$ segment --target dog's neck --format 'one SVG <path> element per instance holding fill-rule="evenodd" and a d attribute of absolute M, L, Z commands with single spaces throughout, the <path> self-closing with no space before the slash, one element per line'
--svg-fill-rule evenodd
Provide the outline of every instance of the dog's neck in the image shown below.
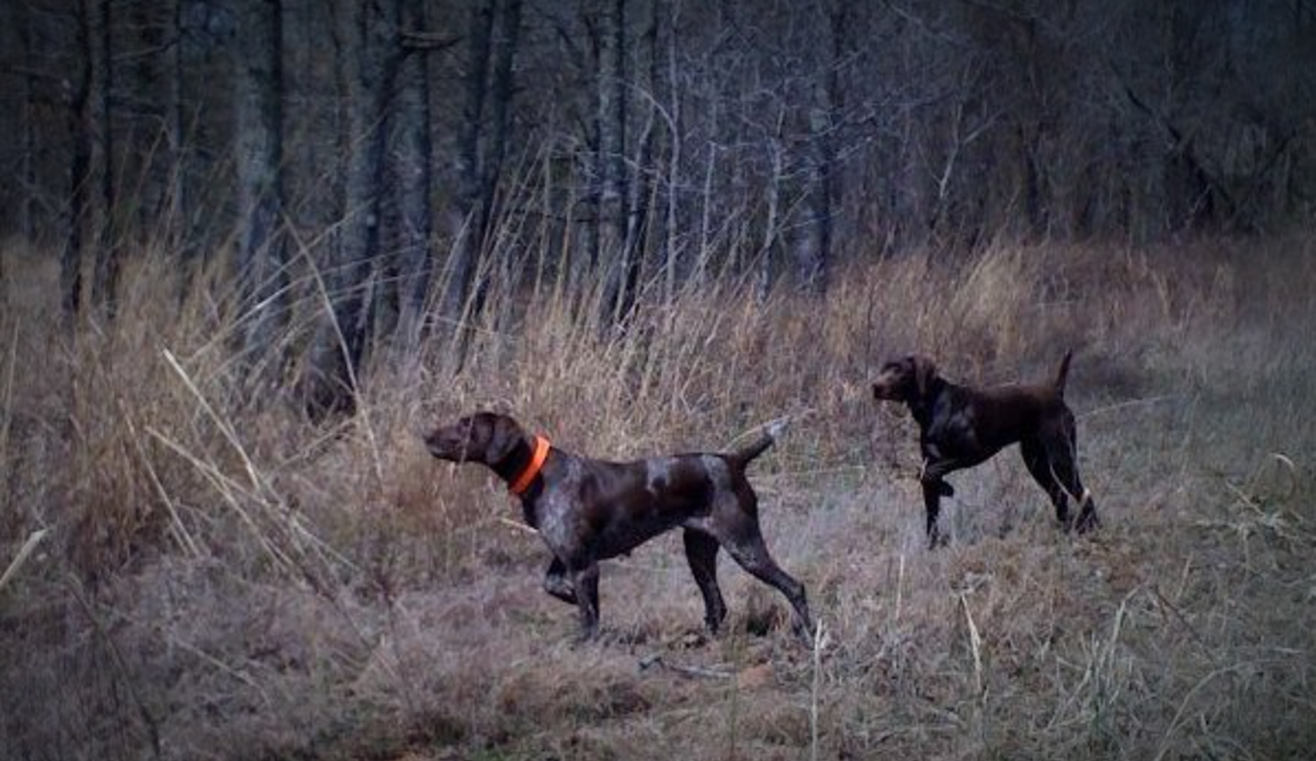
<path fill-rule="evenodd" d="M 533 456 L 533 446 L 523 435 L 511 449 L 508 454 L 498 461 L 487 463 L 490 468 L 502 480 L 510 486 L 527 467 Z"/>
<path fill-rule="evenodd" d="M 937 400 L 950 385 L 950 384 L 938 375 L 934 375 L 927 380 L 925 391 L 920 395 L 916 394 L 905 401 L 918 425 L 926 429 L 931 424 L 933 410 Z"/>

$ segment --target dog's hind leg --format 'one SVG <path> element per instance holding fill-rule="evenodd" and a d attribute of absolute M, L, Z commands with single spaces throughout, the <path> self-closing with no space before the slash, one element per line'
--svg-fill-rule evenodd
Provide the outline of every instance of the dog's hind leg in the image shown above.
<path fill-rule="evenodd" d="M 686 555 L 692 573 L 702 595 L 705 606 L 705 623 L 710 633 L 717 633 L 727 613 L 726 605 L 721 594 L 717 578 L 717 556 L 719 545 L 716 539 L 708 534 L 694 529 L 685 529 L 683 536 Z"/>
<path fill-rule="evenodd" d="M 1047 494 L 1054 506 L 1057 519 L 1067 532 L 1071 527 L 1066 489 L 1060 483 L 1057 475 L 1053 470 L 1053 461 L 1044 445 L 1035 438 L 1024 438 L 1020 444 L 1020 450 L 1025 464 L 1030 474 Z"/>
<path fill-rule="evenodd" d="M 781 592 L 791 604 L 795 613 L 793 628 L 796 634 L 806 641 L 811 641 L 813 625 L 809 610 L 804 586 L 778 566 L 769 553 L 765 543 L 755 523 L 752 531 L 743 531 L 732 537 L 721 537 L 721 543 L 736 562 L 751 575 Z"/>
<path fill-rule="evenodd" d="M 1072 497 L 1079 503 L 1079 514 L 1074 526 L 1081 534 L 1099 525 L 1092 496 L 1082 483 L 1075 460 L 1076 451 L 1073 420 L 1071 416 L 1059 430 L 1047 431 L 1040 439 L 1052 474 L 1067 495 Z"/>

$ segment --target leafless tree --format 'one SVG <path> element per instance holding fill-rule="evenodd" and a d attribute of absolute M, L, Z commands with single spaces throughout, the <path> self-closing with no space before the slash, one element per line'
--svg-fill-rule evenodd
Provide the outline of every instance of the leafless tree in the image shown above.
<path fill-rule="evenodd" d="M 627 221 L 625 210 L 628 176 L 625 158 L 627 134 L 627 111 L 628 97 L 625 0 L 601 0 L 595 19 L 598 31 L 596 86 L 597 107 L 594 174 L 597 185 L 597 202 L 595 220 L 598 229 L 593 239 L 596 247 L 591 256 L 607 282 L 603 304 L 605 310 L 614 311 L 619 307 L 618 300 L 626 266 L 624 259 Z"/>
<path fill-rule="evenodd" d="M 98 60 L 99 83 L 92 120 L 98 128 L 99 141 L 101 218 L 93 272 L 92 301 L 104 309 L 108 317 L 112 318 L 116 311 L 116 290 L 119 277 L 122 238 L 119 226 L 120 209 L 117 204 L 117 160 L 115 137 L 115 73 L 114 18 L 111 0 L 98 0 L 99 36 Z"/>
<path fill-rule="evenodd" d="M 458 130 L 454 159 L 457 186 L 449 219 L 455 241 L 452 248 L 446 287 L 440 306 L 440 314 L 449 324 L 456 325 L 462 318 L 482 247 L 484 232 L 482 221 L 477 217 L 483 188 L 480 144 L 490 62 L 492 33 L 495 13 L 495 0 L 474 0 L 469 12 L 466 41 L 466 65 L 463 74 L 461 117 Z"/>
<path fill-rule="evenodd" d="M 354 408 L 358 375 L 365 352 L 374 302 L 382 275 L 380 245 L 386 138 L 386 109 L 403 52 L 399 29 L 400 13 L 398 0 L 374 4 L 351 4 L 338 10 L 341 65 L 348 111 L 347 147 L 348 153 L 344 184 L 344 217 L 337 247 L 329 264 L 320 270 L 326 309 L 315 335 L 303 378 L 303 394 L 307 410 L 316 416 Z"/>
<path fill-rule="evenodd" d="M 1310 223 L 1316 204 L 1316 13 L 1308 0 L 1069 0 L 926 0 L 676 3 L 653 0 L 394 0 L 284 4 L 285 46 L 245 33 L 257 0 L 24 0 L 4 6 L 0 72 L 9 86 L 0 122 L 16 139 L 0 147 L 0 161 L 13 170 L 0 185 L 0 232 L 62 240 L 61 300 L 70 317 L 87 297 L 111 308 L 120 245 L 154 235 L 157 196 L 168 195 L 180 258 L 214 250 L 235 239 L 253 318 L 270 304 L 289 265 L 278 229 L 298 231 L 297 267 L 321 274 L 328 315 L 304 358 L 320 408 L 344 408 L 373 341 L 391 340 L 413 355 L 429 323 L 462 333 L 466 322 L 508 319 L 485 311 L 485 296 L 555 275 L 561 287 L 595 295 L 605 318 L 620 324 L 648 297 L 668 299 L 724 274 L 751 281 L 764 298 L 781 278 L 822 291 L 840 261 L 931 246 L 952 254 L 1000 239 L 1162 238 L 1184 231 L 1262 233 Z M 274 150 L 252 119 L 278 107 L 286 152 Z M 287 58 L 279 84 L 260 106 L 248 84 Z M 252 357 L 274 328 L 253 319 Z M 257 167 L 281 166 L 282 176 L 257 174 Z M 562 257 L 522 255 L 529 250 L 560 251 Z"/>
<path fill-rule="evenodd" d="M 68 129 L 72 142 L 71 158 L 68 167 L 68 214 L 65 222 L 66 232 L 61 260 L 61 296 L 64 318 L 70 322 L 81 309 L 86 238 L 90 222 L 88 196 L 91 179 L 91 161 L 94 126 L 91 105 L 91 92 L 94 67 L 91 33 L 92 0 L 80 0 L 74 19 L 76 77 L 68 94 Z"/>
<path fill-rule="evenodd" d="M 243 285 L 245 334 L 243 347 L 251 366 L 266 366 L 276 373 L 283 369 L 277 341 L 287 318 L 288 284 L 286 245 L 281 229 L 284 204 L 282 173 L 283 148 L 282 135 L 282 0 L 243 0 L 238 13 L 238 43 L 234 50 L 241 62 L 237 68 L 242 72 L 237 90 L 235 152 L 237 166 L 241 232 L 237 261 L 238 278 Z"/>
<path fill-rule="evenodd" d="M 396 182 L 395 187 L 399 237 L 397 257 L 399 304 L 398 332 L 402 350 L 408 355 L 414 356 L 420 340 L 432 270 L 433 227 L 431 210 L 432 158 L 429 57 L 419 50 L 407 51 L 399 66 L 395 113 L 397 145 L 392 157 Z M 401 0 L 400 28 L 404 31 L 419 31 L 428 29 L 424 0 Z"/>

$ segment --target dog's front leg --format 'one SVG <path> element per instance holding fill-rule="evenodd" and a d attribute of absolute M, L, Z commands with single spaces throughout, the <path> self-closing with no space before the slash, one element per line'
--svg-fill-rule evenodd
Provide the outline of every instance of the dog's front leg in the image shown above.
<path fill-rule="evenodd" d="M 926 442 L 922 448 L 925 459 L 919 477 L 922 489 L 926 513 L 926 532 L 931 549 L 945 543 L 945 538 L 941 535 L 938 525 L 938 518 L 940 510 L 940 498 L 954 496 L 954 489 L 944 481 L 944 476 L 957 469 L 956 461 L 940 458 L 938 447 Z"/>
<path fill-rule="evenodd" d="M 924 458 L 919 475 L 919 479 L 922 484 L 935 484 L 940 496 L 949 497 L 954 496 L 954 490 L 952 486 L 944 481 L 944 477 L 961 467 L 954 460 L 941 458 L 936 448 L 926 444 L 923 449 Z"/>
<path fill-rule="evenodd" d="M 577 596 L 571 582 L 566 576 L 566 565 L 555 556 L 547 571 L 543 583 L 544 590 L 552 596 L 566 603 L 573 605 L 578 604 Z"/>
<path fill-rule="evenodd" d="M 589 641 L 597 638 L 599 626 L 599 596 L 598 591 L 599 569 L 597 562 L 591 561 L 581 568 L 573 570 L 572 575 L 576 601 L 579 613 L 581 628 L 580 641 Z"/>
<path fill-rule="evenodd" d="M 938 527 L 938 520 L 942 490 L 947 484 L 939 480 L 921 480 L 922 490 L 926 514 L 926 533 L 930 549 L 934 549 L 944 542 Z"/>

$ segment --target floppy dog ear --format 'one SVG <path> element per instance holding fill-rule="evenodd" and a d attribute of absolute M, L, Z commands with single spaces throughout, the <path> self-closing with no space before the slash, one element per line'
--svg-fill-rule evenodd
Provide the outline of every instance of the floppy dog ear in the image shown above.
<path fill-rule="evenodd" d="M 487 454 L 491 463 L 499 461 L 509 456 L 516 445 L 524 439 L 524 434 L 520 426 L 509 416 L 498 414 L 492 415 L 491 428 L 488 441 Z"/>
<path fill-rule="evenodd" d="M 936 374 L 936 365 L 930 360 L 921 356 L 914 356 L 912 358 L 915 381 L 916 388 L 920 399 L 925 397 L 932 380 Z"/>

